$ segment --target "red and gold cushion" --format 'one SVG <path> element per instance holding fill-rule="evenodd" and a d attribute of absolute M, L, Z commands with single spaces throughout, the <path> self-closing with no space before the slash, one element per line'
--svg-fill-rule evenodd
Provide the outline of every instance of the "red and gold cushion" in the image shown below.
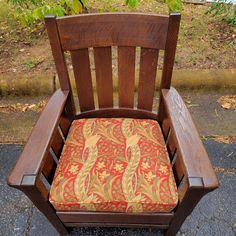
<path fill-rule="evenodd" d="M 169 212 L 177 205 L 178 195 L 176 186 L 168 155 L 160 128 L 157 122 L 152 120 L 117 118 L 97 118 L 95 119 L 82 119 L 74 121 L 71 127 L 60 158 L 50 192 L 50 201 L 56 210 L 90 211 L 119 212 Z"/>

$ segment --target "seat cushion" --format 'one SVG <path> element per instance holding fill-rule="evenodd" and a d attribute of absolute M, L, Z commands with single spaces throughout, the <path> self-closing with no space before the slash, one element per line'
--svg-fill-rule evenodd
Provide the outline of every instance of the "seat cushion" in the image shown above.
<path fill-rule="evenodd" d="M 85 119 L 75 120 L 72 124 L 60 158 L 53 182 L 51 187 L 49 200 L 57 211 L 67 210 L 76 211 L 127 212 L 169 212 L 177 205 L 178 197 L 177 190 L 171 166 L 160 127 L 157 122 L 153 120 L 118 118 L 97 118 L 95 119 Z"/>

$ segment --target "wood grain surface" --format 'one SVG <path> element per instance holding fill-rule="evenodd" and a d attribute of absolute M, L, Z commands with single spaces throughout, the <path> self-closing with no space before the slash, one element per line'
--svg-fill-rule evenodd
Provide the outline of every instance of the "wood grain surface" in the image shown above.
<path fill-rule="evenodd" d="M 162 93 L 164 105 L 169 118 L 171 123 L 171 127 L 175 135 L 176 139 L 177 149 L 183 159 L 184 167 L 189 177 L 196 177 L 203 178 L 204 188 L 215 189 L 219 184 L 216 176 L 206 151 L 191 117 L 191 116 L 178 92 L 173 88 L 169 89 L 162 89 Z"/>
<path fill-rule="evenodd" d="M 134 107 L 134 100 L 135 80 L 135 55 L 136 49 L 135 47 L 119 46 L 118 49 L 118 72 L 119 102 L 119 107 L 132 108 Z"/>
<path fill-rule="evenodd" d="M 80 110 L 81 111 L 93 110 L 95 108 L 94 104 L 94 100 L 92 82 L 90 66 L 89 54 L 87 48 L 83 48 L 85 49 L 75 50 L 77 51 L 71 51 L 71 55 L 73 67 L 74 74 L 75 78 L 78 97 L 79 100 Z"/>
<path fill-rule="evenodd" d="M 94 47 L 115 46 L 117 45 L 122 46 L 138 46 L 142 47 L 164 49 L 165 47 L 169 17 L 167 16 L 161 16 L 152 14 L 132 13 L 102 13 L 96 14 L 86 14 L 75 16 L 57 18 L 58 30 L 61 36 L 62 49 L 66 50 L 76 50 L 80 48 Z"/>
<path fill-rule="evenodd" d="M 64 108 L 69 92 L 67 91 L 62 91 L 59 88 L 54 94 L 49 101 L 41 114 L 39 119 L 36 124 L 24 148 L 24 149 L 8 179 L 8 184 L 12 186 L 17 186 L 21 185 L 21 181 L 25 175 L 33 175 L 37 176 L 38 175 L 45 157 L 46 157 L 52 142 L 52 137 L 54 133 L 58 126 L 60 120 L 60 116 Z"/>

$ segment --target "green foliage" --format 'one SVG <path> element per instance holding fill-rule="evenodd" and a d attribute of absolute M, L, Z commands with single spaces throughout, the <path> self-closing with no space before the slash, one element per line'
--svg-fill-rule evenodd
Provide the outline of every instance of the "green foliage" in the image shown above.
<path fill-rule="evenodd" d="M 43 20 L 44 16 L 48 14 L 54 14 L 58 16 L 60 16 L 72 14 L 77 14 L 81 12 L 82 10 L 82 3 L 84 3 L 84 1 L 74 0 L 53 0 L 55 1 L 47 0 L 10 0 L 8 1 L 12 2 L 16 7 L 15 15 L 14 13 L 15 18 L 19 19 L 23 26 L 27 26 L 26 25 L 30 26 L 34 24 L 35 24 L 35 22 L 39 20 Z"/>
<path fill-rule="evenodd" d="M 236 5 L 231 4 L 233 3 L 228 2 L 225 0 L 217 0 L 216 2 L 212 3 L 212 4 L 208 10 L 207 10 L 206 14 L 209 14 L 213 16 L 214 17 L 218 17 L 226 22 L 230 25 L 235 27 L 236 25 Z"/>
<path fill-rule="evenodd" d="M 33 26 L 38 21 L 43 21 L 45 15 L 49 14 L 53 14 L 57 16 L 71 15 L 81 13 L 84 7 L 86 7 L 86 0 L 7 0 L 15 5 L 14 17 L 20 20 L 21 24 L 24 26 Z M 182 9 L 182 0 L 165 0 L 169 8 L 170 12 L 180 12 Z M 131 8 L 135 8 L 140 2 L 140 0 L 125 0 L 125 4 Z M 110 2 L 116 0 L 106 0 Z"/>
<path fill-rule="evenodd" d="M 168 7 L 170 12 L 181 12 L 183 8 L 182 0 L 166 0 L 166 3 Z M 140 0 L 126 0 L 126 5 L 127 5 L 132 8 L 134 8 L 139 4 Z"/>
<path fill-rule="evenodd" d="M 183 8 L 182 0 L 166 0 L 166 2 L 170 12 L 181 12 Z"/>
<path fill-rule="evenodd" d="M 140 0 L 126 0 L 125 4 L 126 2 L 126 6 L 127 5 L 132 8 L 135 8 L 138 4 Z"/>

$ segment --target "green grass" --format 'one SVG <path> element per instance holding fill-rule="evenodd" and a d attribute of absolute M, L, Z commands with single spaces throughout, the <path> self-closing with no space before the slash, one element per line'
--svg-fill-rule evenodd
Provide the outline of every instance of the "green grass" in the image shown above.
<path fill-rule="evenodd" d="M 26 70 L 30 70 L 34 68 L 38 65 L 42 63 L 44 60 L 43 58 L 39 57 L 37 58 L 28 58 L 23 61 L 23 65 Z"/>

